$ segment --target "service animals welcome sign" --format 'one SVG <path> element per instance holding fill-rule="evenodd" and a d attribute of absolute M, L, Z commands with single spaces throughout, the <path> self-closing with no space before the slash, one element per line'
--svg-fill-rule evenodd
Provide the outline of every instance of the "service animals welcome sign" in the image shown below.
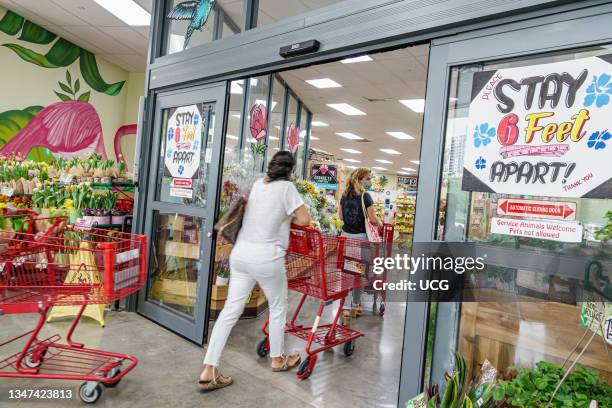
<path fill-rule="evenodd" d="M 462 190 L 539 196 L 566 197 L 612 198 L 612 55 L 546 64 L 479 72 L 474 77 L 469 113 L 462 186 Z"/>

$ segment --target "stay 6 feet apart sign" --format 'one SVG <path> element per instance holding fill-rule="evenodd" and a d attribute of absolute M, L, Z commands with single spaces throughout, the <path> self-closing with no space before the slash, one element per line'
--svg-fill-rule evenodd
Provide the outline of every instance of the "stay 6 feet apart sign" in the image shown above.
<path fill-rule="evenodd" d="M 612 88 L 612 55 L 475 73 L 469 113 L 462 186 L 462 190 L 540 196 L 606 198 L 612 198 Z"/>

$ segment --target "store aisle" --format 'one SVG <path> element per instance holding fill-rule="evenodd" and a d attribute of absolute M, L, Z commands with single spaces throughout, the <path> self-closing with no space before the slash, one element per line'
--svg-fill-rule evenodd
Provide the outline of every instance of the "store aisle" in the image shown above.
<path fill-rule="evenodd" d="M 259 329 L 262 318 L 239 322 L 221 359 L 225 374 L 235 377 L 235 385 L 209 394 L 197 393 L 195 381 L 200 371 L 204 352 L 200 347 L 164 329 L 152 322 L 134 313 L 109 313 L 105 329 L 88 320 L 77 331 L 74 339 L 90 346 L 133 354 L 139 359 L 139 365 L 115 389 L 104 389 L 97 407 L 128 407 L 133 408 L 217 406 L 255 407 L 268 406 L 303 407 L 395 407 L 396 403 L 400 368 L 402 336 L 404 304 L 388 304 L 385 319 L 367 314 L 358 319 L 354 326 L 366 333 L 365 338 L 359 339 L 355 353 L 351 358 L 345 358 L 341 350 L 322 353 L 312 376 L 306 381 L 296 380 L 295 371 L 288 373 L 272 373 L 269 369 L 269 361 L 256 357 L 255 346 L 260 337 Z M 70 389 L 76 392 L 79 383 L 43 380 L 17 380 L 1 379 L 0 384 L 0 404 L 9 407 L 31 406 L 27 403 L 7 403 L 10 389 Z M 34 327 L 36 315 L 9 315 L 0 318 L 0 342 Z M 44 407 L 83 407 L 82 402 L 76 397 L 69 401 L 46 402 Z M 66 320 L 45 325 L 44 333 L 65 332 L 69 324 Z M 287 341 L 288 350 L 303 351 L 303 343 L 291 337 Z M 308 310 L 312 311 L 316 305 L 310 304 Z M 2 355 L 10 351 L 3 349 Z"/>

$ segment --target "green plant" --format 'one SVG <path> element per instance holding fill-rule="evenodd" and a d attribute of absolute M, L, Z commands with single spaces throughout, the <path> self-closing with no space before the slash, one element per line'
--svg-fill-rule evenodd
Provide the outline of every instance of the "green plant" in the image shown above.
<path fill-rule="evenodd" d="M 545 407 L 561 379 L 565 374 L 565 370 L 556 364 L 546 361 L 541 361 L 536 364 L 536 368 L 513 368 L 515 376 L 511 381 L 499 380 L 499 387 L 494 390 L 494 397 L 498 402 L 503 400 L 515 407 Z M 600 407 L 612 407 L 612 387 L 600 379 L 597 373 L 589 370 L 582 366 L 578 365 L 576 370 L 569 374 L 552 401 L 550 407 L 557 408 L 588 407 L 592 400 L 598 401 Z"/>
<path fill-rule="evenodd" d="M 76 79 L 73 85 L 71 75 L 69 70 L 66 71 L 66 84 L 58 80 L 58 84 L 61 90 L 67 93 L 63 93 L 55 91 L 54 92 L 62 101 L 79 100 L 84 102 L 88 102 L 90 95 L 90 91 L 85 92 L 77 97 L 77 93 L 80 89 L 80 83 L 79 79 Z M 72 98 L 68 95 L 66 94 L 71 94 Z"/>
<path fill-rule="evenodd" d="M 596 238 L 601 241 L 606 242 L 609 240 L 612 240 L 612 211 L 608 211 L 605 216 L 607 219 L 607 224 L 597 231 L 596 232 Z"/>

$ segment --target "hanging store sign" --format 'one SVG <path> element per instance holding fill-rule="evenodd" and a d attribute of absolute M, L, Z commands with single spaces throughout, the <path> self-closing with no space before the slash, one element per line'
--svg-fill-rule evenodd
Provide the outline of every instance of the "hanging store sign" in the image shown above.
<path fill-rule="evenodd" d="M 165 132 L 166 140 L 164 158 L 166 176 L 172 177 L 170 195 L 176 197 L 191 198 L 193 194 L 191 188 L 192 180 L 197 178 L 200 165 L 203 118 L 201 103 L 171 109 Z"/>
<path fill-rule="evenodd" d="M 582 241 L 582 234 L 583 228 L 580 224 L 567 222 L 563 223 L 532 220 L 522 220 L 492 217 L 490 233 L 522 237 L 543 239 L 564 242 L 569 242 L 578 243 Z"/>
<path fill-rule="evenodd" d="M 612 111 L 612 59 L 607 55 L 545 64 L 474 73 L 471 102 L 469 107 L 468 130 L 465 151 L 462 190 L 559 197 L 612 198 L 612 179 L 608 164 L 612 161 L 612 129 L 609 122 Z"/>
<path fill-rule="evenodd" d="M 335 190 L 338 188 L 337 171 L 337 165 L 319 164 L 312 164 L 310 171 L 310 181 L 311 181 L 321 188 L 331 190 Z"/>
<path fill-rule="evenodd" d="M 402 189 L 406 191 L 416 191 L 417 187 L 417 179 L 416 177 L 406 176 L 398 176 L 397 180 L 398 186 Z"/>
<path fill-rule="evenodd" d="M 538 200 L 512 199 L 499 199 L 497 205 L 497 215 L 504 215 L 517 216 L 531 218 L 573 221 L 576 219 L 576 202 L 566 202 Z"/>

